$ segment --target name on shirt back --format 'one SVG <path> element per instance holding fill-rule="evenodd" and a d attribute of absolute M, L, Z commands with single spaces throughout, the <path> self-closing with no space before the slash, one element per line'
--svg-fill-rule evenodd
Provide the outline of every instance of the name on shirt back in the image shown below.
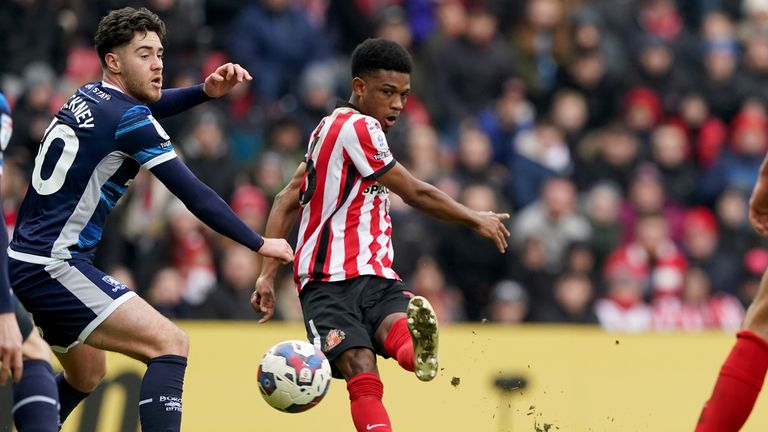
<path fill-rule="evenodd" d="M 90 109 L 86 102 L 80 96 L 75 96 L 67 102 L 64 108 L 71 111 L 80 128 L 92 128 L 95 126 L 93 117 Z"/>

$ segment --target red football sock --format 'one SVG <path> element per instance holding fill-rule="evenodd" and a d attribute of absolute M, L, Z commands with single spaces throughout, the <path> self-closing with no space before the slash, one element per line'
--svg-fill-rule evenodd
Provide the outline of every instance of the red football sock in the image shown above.
<path fill-rule="evenodd" d="M 347 388 L 351 403 L 351 411 L 353 420 L 355 427 L 358 432 L 392 432 L 390 420 L 382 402 L 383 392 L 383 385 L 379 377 L 373 373 L 361 373 L 351 378 L 347 384 Z"/>
<path fill-rule="evenodd" d="M 768 368 L 768 343 L 756 334 L 750 331 L 739 331 L 737 335 L 737 341 L 721 369 L 711 397 L 704 406 L 695 432 L 734 432 L 739 430 L 747 420 L 762 387 Z"/>
<path fill-rule="evenodd" d="M 414 351 L 412 339 L 409 331 L 407 327 L 406 318 L 402 318 L 392 325 L 385 341 L 384 348 L 389 355 L 397 360 L 401 367 L 410 372 L 414 372 Z"/>

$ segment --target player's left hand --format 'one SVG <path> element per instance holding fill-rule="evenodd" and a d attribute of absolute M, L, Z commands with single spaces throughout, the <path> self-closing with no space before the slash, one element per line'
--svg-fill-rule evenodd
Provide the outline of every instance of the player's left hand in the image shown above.
<path fill-rule="evenodd" d="M 756 183 L 750 197 L 748 217 L 749 221 L 754 229 L 761 235 L 768 236 L 768 185 L 763 177 L 761 176 Z M 761 173 L 763 168 L 761 166 Z"/>
<path fill-rule="evenodd" d="M 757 233 L 764 236 L 768 236 L 768 210 L 758 207 L 754 206 L 750 206 L 748 218 L 752 226 Z"/>
<path fill-rule="evenodd" d="M 8 379 L 9 375 L 13 376 L 15 383 L 21 379 L 23 371 L 22 354 L 22 339 L 16 319 L 16 315 L 12 312 L 0 314 L 0 385 L 4 385 Z"/>
<path fill-rule="evenodd" d="M 203 90 L 209 97 L 216 98 L 220 97 L 228 93 L 239 83 L 252 80 L 252 77 L 247 70 L 237 64 L 227 63 L 220 66 L 205 79 Z"/>
<path fill-rule="evenodd" d="M 274 280 L 272 277 L 260 276 L 257 280 L 255 288 L 250 300 L 252 308 L 257 312 L 263 313 L 262 317 L 259 321 L 259 323 L 264 323 L 271 319 L 274 314 L 275 303 L 274 284 Z"/>
<path fill-rule="evenodd" d="M 507 213 L 498 213 L 487 211 L 489 212 L 477 212 L 478 220 L 476 226 L 473 228 L 476 233 L 493 241 L 500 253 L 504 253 L 508 247 L 507 239 L 511 234 L 503 222 L 510 219 L 510 215 Z"/>

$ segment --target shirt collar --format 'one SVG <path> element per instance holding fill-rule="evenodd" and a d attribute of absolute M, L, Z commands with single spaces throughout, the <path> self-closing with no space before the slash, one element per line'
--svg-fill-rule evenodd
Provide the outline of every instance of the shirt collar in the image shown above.
<path fill-rule="evenodd" d="M 105 81 L 101 81 L 102 86 L 110 89 L 115 90 L 123 94 L 125 94 L 121 89 L 116 86 Z"/>
<path fill-rule="evenodd" d="M 348 108 L 353 109 L 359 112 L 362 112 L 359 108 L 350 102 L 341 100 L 338 100 L 336 103 L 335 108 Z"/>

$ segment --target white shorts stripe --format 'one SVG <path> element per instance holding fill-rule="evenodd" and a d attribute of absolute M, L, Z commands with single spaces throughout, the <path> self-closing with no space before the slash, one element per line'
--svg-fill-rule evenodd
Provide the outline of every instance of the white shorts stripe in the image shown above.
<path fill-rule="evenodd" d="M 78 269 L 72 266 L 68 262 L 55 259 L 55 263 L 44 267 L 50 276 L 68 290 L 97 316 L 80 332 L 76 341 L 66 347 L 51 345 L 52 349 L 57 352 L 66 352 L 80 342 L 84 342 L 91 333 L 122 304 L 136 295 L 133 291 L 126 292 L 118 298 L 114 299 L 108 295 Z"/>
<path fill-rule="evenodd" d="M 139 406 L 149 403 L 151 403 L 153 400 L 153 398 L 150 398 L 146 399 L 139 401 Z"/>
<path fill-rule="evenodd" d="M 65 353 L 67 352 L 74 347 L 76 346 L 81 342 L 78 340 L 76 340 L 69 345 L 65 347 L 55 345 L 51 345 L 51 350 L 57 353 Z"/>
<path fill-rule="evenodd" d="M 175 150 L 171 150 L 170 152 L 163 154 L 152 159 L 141 165 L 148 170 L 160 164 L 175 158 L 177 156 Z"/>
<path fill-rule="evenodd" d="M 84 305 L 90 309 L 98 316 L 103 310 L 113 299 L 103 291 L 77 269 L 65 261 L 59 261 L 53 264 L 45 266 L 45 270 L 49 275 L 63 286 L 81 301 Z"/>
<path fill-rule="evenodd" d="M 128 300 L 138 295 L 131 290 L 115 300 L 90 323 L 80 334 L 77 339 L 81 342 L 84 342 L 90 334 L 120 306 Z"/>
<path fill-rule="evenodd" d="M 44 265 L 50 265 L 62 262 L 61 260 L 54 258 L 35 255 L 19 252 L 14 250 L 9 247 L 7 250 L 8 256 L 19 261 L 35 264 Z"/>
<path fill-rule="evenodd" d="M 309 323 L 310 329 L 313 335 L 313 344 L 317 349 L 322 350 L 321 342 L 321 338 L 318 331 L 317 330 L 313 320 L 309 320 Z"/>
<path fill-rule="evenodd" d="M 50 405 L 58 406 L 57 401 L 53 398 L 45 396 L 39 395 L 34 395 L 36 396 L 31 396 L 23 399 L 15 404 L 12 409 L 11 413 L 12 415 L 20 408 L 30 403 L 34 403 L 38 402 L 52 404 Z"/>

